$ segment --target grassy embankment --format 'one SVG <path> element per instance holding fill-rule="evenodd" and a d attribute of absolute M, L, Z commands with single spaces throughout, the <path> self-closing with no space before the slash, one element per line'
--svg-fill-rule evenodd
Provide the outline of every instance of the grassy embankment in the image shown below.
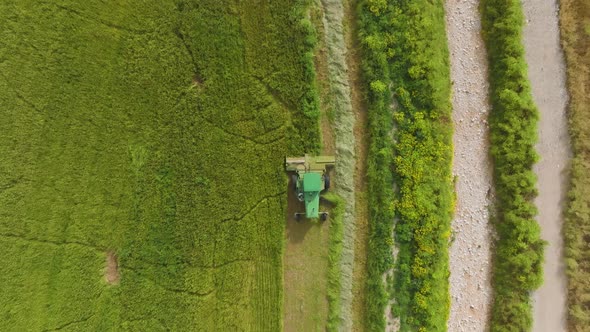
<path fill-rule="evenodd" d="M 284 155 L 319 149 L 318 114 L 311 50 L 310 23 L 303 19 L 304 3 L 286 0 L 269 3 L 208 0 L 151 3 L 76 1 L 37 2 L 19 0 L 0 3 L 0 232 L 0 246 L 4 259 L 0 272 L 2 287 L 0 330 L 43 330 L 47 329 L 156 331 L 163 330 L 280 330 L 282 322 L 282 260 L 286 180 L 282 163 Z M 104 281 L 105 253 L 112 250 L 119 257 L 120 284 L 111 286 Z"/>
<path fill-rule="evenodd" d="M 569 312 L 568 323 L 570 331 L 582 332 L 586 330 L 590 324 L 590 249 L 587 245 L 590 241 L 590 176 L 590 133 L 588 129 L 590 125 L 590 2 L 581 0 L 560 0 L 560 19 L 562 43 L 565 54 L 567 67 L 568 89 L 570 95 L 569 120 L 571 139 L 573 151 L 573 159 L 571 165 L 571 186 L 569 191 L 567 208 L 564 227 L 566 261 L 568 280 L 568 300 Z"/>
<path fill-rule="evenodd" d="M 486 0 L 481 3 L 483 37 L 487 45 L 490 73 L 490 97 L 492 108 L 489 118 L 492 159 L 494 163 L 494 176 L 496 196 L 495 227 L 498 238 L 495 244 L 495 253 L 493 269 L 494 300 L 491 319 L 491 331 L 529 331 L 532 323 L 530 292 L 542 284 L 542 268 L 544 243 L 540 238 L 540 228 L 535 219 L 536 211 L 533 201 L 536 194 L 536 178 L 532 168 L 537 158 L 534 147 L 537 137 L 538 112 L 532 100 L 522 42 L 523 13 L 519 0 Z"/>
<path fill-rule="evenodd" d="M 368 0 L 360 2 L 360 37 L 363 44 L 363 70 L 366 83 L 371 89 L 368 96 L 370 137 L 369 166 L 368 172 L 369 182 L 370 233 L 368 268 L 367 322 L 371 331 L 383 330 L 385 326 L 384 311 L 389 298 L 388 291 L 382 280 L 384 274 L 394 266 L 392 254 L 392 232 L 394 214 L 396 219 L 395 240 L 399 249 L 392 292 L 395 300 L 394 315 L 401 318 L 401 331 L 445 331 L 449 308 L 448 279 L 448 245 L 453 202 L 451 167 L 452 151 L 452 126 L 450 118 L 450 76 L 448 54 L 446 43 L 443 1 L 387 1 Z M 392 92 L 398 104 L 392 112 Z M 391 187 L 394 182 L 397 189 L 395 194 Z"/>

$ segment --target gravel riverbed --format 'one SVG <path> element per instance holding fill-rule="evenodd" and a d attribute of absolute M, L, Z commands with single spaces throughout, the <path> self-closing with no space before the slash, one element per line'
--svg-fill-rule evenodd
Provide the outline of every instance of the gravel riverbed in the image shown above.
<path fill-rule="evenodd" d="M 448 323 L 448 331 L 459 332 L 485 331 L 487 326 L 492 292 L 490 283 L 491 259 L 491 230 L 488 207 L 493 199 L 491 163 L 488 152 L 488 129 L 487 118 L 490 108 L 488 98 L 487 63 L 485 48 L 481 35 L 481 24 L 478 9 L 479 2 L 475 0 L 448 0 L 445 5 L 453 91 L 454 153 L 453 172 L 456 177 L 456 203 L 455 216 L 452 222 L 453 242 L 450 248 L 450 282 L 451 308 Z"/>

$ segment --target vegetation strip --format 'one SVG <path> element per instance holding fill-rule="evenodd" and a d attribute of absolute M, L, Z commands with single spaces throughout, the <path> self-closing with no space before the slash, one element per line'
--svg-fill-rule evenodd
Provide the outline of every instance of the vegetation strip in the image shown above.
<path fill-rule="evenodd" d="M 326 329 L 328 331 L 339 331 L 342 325 L 341 308 L 341 291 L 342 279 L 341 264 L 343 251 L 344 235 L 344 220 L 346 201 L 341 197 L 334 193 L 328 193 L 323 197 L 334 206 L 331 208 L 330 224 L 329 247 L 328 259 L 329 263 L 328 272 L 328 283 L 327 287 L 328 301 L 328 319 Z"/>
<path fill-rule="evenodd" d="M 340 264 L 342 277 L 340 295 L 340 321 L 342 330 L 348 331 L 352 329 L 352 285 L 354 261 L 355 223 L 355 189 L 354 185 L 355 163 L 355 138 L 354 133 L 355 117 L 352 109 L 350 87 L 348 81 L 348 72 L 346 60 L 346 47 L 343 28 L 344 10 L 344 3 L 340 0 L 321 0 L 324 16 L 325 41 L 327 49 L 330 89 L 331 93 L 331 103 L 333 107 L 333 124 L 335 143 L 336 161 L 335 192 L 342 197 L 345 203 L 343 218 L 344 231 L 343 246 Z"/>
<path fill-rule="evenodd" d="M 566 267 L 568 278 L 568 326 L 570 331 L 586 331 L 590 325 L 590 304 L 588 300 L 590 296 L 590 248 L 588 244 L 590 237 L 590 173 L 590 135 L 588 129 L 590 125 L 590 2 L 582 0 L 560 0 L 560 21 L 562 44 L 565 54 L 567 68 L 568 90 L 570 95 L 569 116 L 570 133 L 573 152 L 570 175 L 570 185 L 564 227 Z"/>
<path fill-rule="evenodd" d="M 544 243 L 540 238 L 540 228 L 535 220 L 536 210 L 533 201 L 536 194 L 536 177 L 531 168 L 538 158 L 534 148 L 537 137 L 538 112 L 532 100 L 522 42 L 523 15 L 520 0 L 483 0 L 481 4 L 483 37 L 488 50 L 492 110 L 489 117 L 491 140 L 491 154 L 494 165 L 494 176 L 497 201 L 495 227 L 498 239 L 495 244 L 495 255 L 493 269 L 493 285 L 494 291 L 491 321 L 491 331 L 529 331 L 532 325 L 530 292 L 538 287 L 542 282 L 542 268 Z"/>
<path fill-rule="evenodd" d="M 399 251 L 395 269 L 393 293 L 395 301 L 394 312 L 400 319 L 400 331 L 445 331 L 449 308 L 448 275 L 448 245 L 453 202 L 451 167 L 452 151 L 451 144 L 452 134 L 448 51 L 446 41 L 443 1 L 368 1 L 360 2 L 360 33 L 364 51 L 363 68 L 366 82 L 369 86 L 369 124 L 371 139 L 368 170 L 370 211 L 369 277 L 368 284 L 367 319 L 371 332 L 385 329 L 384 310 L 389 297 L 382 281 L 384 274 L 393 267 L 391 241 L 394 212 L 396 217 L 395 238 Z M 391 88 L 398 103 L 392 119 L 391 94 Z M 394 181 L 397 187 L 395 194 L 391 187 Z M 394 175 L 390 172 L 393 163 Z"/>

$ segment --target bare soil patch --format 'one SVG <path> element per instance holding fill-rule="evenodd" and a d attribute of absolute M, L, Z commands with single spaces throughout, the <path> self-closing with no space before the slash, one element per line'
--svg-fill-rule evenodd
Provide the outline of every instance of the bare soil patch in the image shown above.
<path fill-rule="evenodd" d="M 106 261 L 105 278 L 106 282 L 112 285 L 118 284 L 120 280 L 120 276 L 118 264 L 118 259 L 114 251 L 108 251 L 106 254 Z"/>

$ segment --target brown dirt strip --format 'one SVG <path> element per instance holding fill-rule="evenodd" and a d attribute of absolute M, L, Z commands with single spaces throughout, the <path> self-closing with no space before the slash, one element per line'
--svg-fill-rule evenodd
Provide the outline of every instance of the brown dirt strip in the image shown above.
<path fill-rule="evenodd" d="M 533 332 L 559 332 L 567 330 L 566 317 L 566 282 L 563 258 L 563 240 L 561 234 L 563 207 L 566 190 L 566 172 L 570 157 L 566 109 L 568 99 L 566 89 L 565 66 L 559 38 L 558 7 L 556 0 L 539 1 L 525 0 L 522 2 L 526 21 L 524 29 L 524 43 L 533 97 L 540 113 L 539 130 L 539 138 L 536 148 L 541 158 L 534 168 L 538 178 L 538 187 L 539 193 L 535 201 L 539 212 L 537 219 L 541 227 L 541 237 L 549 243 L 545 250 L 544 275 L 544 283 L 533 295 L 534 308 Z"/>
<path fill-rule="evenodd" d="M 293 190 L 288 190 L 288 201 L 286 235 L 286 243 L 284 261 L 284 331 L 288 332 L 325 330 L 328 312 L 327 288 L 328 248 L 329 238 L 329 220 L 323 223 L 313 222 L 306 220 L 296 221 L 293 213 L 304 211 L 303 203 L 299 202 Z"/>
<path fill-rule="evenodd" d="M 106 254 L 106 260 L 105 279 L 107 283 L 112 284 L 118 284 L 120 280 L 120 275 L 118 265 L 118 260 L 116 254 L 112 251 L 108 251 Z"/>

